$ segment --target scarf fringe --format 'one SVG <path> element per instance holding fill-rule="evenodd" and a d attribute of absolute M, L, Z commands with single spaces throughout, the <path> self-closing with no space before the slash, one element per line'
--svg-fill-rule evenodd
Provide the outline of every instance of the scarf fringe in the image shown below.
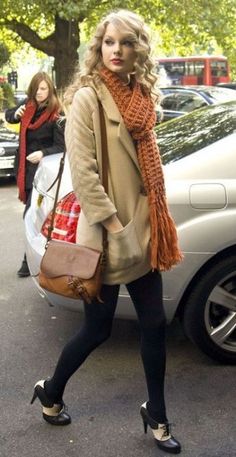
<path fill-rule="evenodd" d="M 166 205 L 159 201 L 158 209 L 157 213 L 157 206 L 155 202 L 155 193 L 151 190 L 150 199 L 150 212 L 151 234 L 151 267 L 160 271 L 165 271 L 169 270 L 183 259 L 183 256 L 178 246 L 178 241 L 176 227 Z"/>

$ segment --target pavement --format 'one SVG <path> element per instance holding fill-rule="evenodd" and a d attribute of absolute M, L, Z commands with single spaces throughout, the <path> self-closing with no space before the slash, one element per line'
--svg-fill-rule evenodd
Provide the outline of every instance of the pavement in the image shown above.
<path fill-rule="evenodd" d="M 147 397 L 143 371 L 139 353 L 139 330 L 135 321 L 115 320 L 111 338 L 94 352 L 75 375 L 69 381 L 64 398 L 72 418 L 72 424 L 66 427 L 53 427 L 42 420 L 40 402 L 30 405 L 35 382 L 52 374 L 56 361 L 64 345 L 82 323 L 83 315 L 65 309 L 50 307 L 38 294 L 30 278 L 17 278 L 16 272 L 20 265 L 24 249 L 23 205 L 17 200 L 15 182 L 0 182 L 0 221 L 1 249 L 0 276 L 1 280 L 0 303 L 0 323 L 1 355 L 0 380 L 1 390 L 0 441 L 0 457 L 103 457 L 166 457 L 170 455 L 158 449 L 149 430 L 147 435 L 144 434 L 139 409 Z M 236 457 L 236 438 L 235 367 L 217 364 L 203 354 L 186 338 L 178 321 L 168 327 L 167 352 L 166 400 L 169 418 L 174 436 L 181 441 L 183 448 L 181 457 Z"/>

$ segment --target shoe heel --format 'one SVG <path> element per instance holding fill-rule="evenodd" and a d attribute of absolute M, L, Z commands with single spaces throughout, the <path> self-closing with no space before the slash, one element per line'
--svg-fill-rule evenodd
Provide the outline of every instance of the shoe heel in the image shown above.
<path fill-rule="evenodd" d="M 37 395 L 36 391 L 34 391 L 33 396 L 31 400 L 30 405 L 31 403 L 32 405 L 37 397 Z"/>
<path fill-rule="evenodd" d="M 148 425 L 144 418 L 143 419 L 144 433 L 147 434 L 147 429 Z"/>
<path fill-rule="evenodd" d="M 142 413 L 141 411 L 142 422 L 143 421 L 144 432 L 146 435 L 147 431 L 148 424 L 146 420 L 146 419 Z"/>

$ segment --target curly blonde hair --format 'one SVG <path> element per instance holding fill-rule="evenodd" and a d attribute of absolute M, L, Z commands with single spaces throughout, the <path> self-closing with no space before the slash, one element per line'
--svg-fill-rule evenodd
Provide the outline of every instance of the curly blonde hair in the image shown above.
<path fill-rule="evenodd" d="M 75 73 L 72 83 L 67 89 L 64 95 L 65 105 L 69 105 L 72 101 L 74 93 L 82 86 L 87 85 L 92 81 L 99 84 L 100 80 L 99 71 L 103 65 L 101 49 L 104 35 L 108 24 L 114 25 L 119 31 L 122 30 L 128 34 L 134 44 L 134 49 L 137 56 L 132 76 L 146 88 L 149 93 L 158 98 L 158 92 L 155 87 L 158 76 L 153 70 L 155 65 L 150 56 L 151 50 L 149 33 L 145 24 L 142 18 L 133 12 L 126 10 L 120 10 L 109 13 L 98 25 L 88 48 L 85 58 L 84 65 L 82 71 L 78 68 Z"/>

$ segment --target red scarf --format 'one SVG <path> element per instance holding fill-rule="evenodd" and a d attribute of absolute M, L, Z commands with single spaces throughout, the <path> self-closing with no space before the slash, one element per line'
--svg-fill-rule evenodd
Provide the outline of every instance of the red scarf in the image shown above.
<path fill-rule="evenodd" d="M 29 101 L 26 105 L 25 111 L 21 119 L 20 139 L 19 146 L 19 166 L 17 176 L 17 184 L 19 191 L 19 199 L 24 203 L 26 203 L 25 179 L 26 165 L 26 154 L 27 150 L 26 137 L 27 129 L 35 130 L 40 127 L 43 123 L 47 121 L 51 121 L 55 120 L 58 116 L 57 111 L 50 112 L 46 109 L 39 117 L 35 122 L 31 124 L 31 121 L 37 109 L 37 105 L 33 101 Z"/>
<path fill-rule="evenodd" d="M 179 249 L 175 224 L 169 212 L 166 199 L 163 171 L 155 134 L 153 130 L 156 120 L 154 104 L 150 95 L 144 92 L 144 89 L 140 83 L 134 81 L 133 87 L 126 86 L 116 74 L 105 68 L 100 71 L 101 77 L 112 96 L 122 116 L 126 127 L 136 144 L 137 155 L 143 181 L 148 197 L 150 212 L 151 238 L 151 268 L 161 270 L 168 270 L 182 259 L 182 255 Z"/>

